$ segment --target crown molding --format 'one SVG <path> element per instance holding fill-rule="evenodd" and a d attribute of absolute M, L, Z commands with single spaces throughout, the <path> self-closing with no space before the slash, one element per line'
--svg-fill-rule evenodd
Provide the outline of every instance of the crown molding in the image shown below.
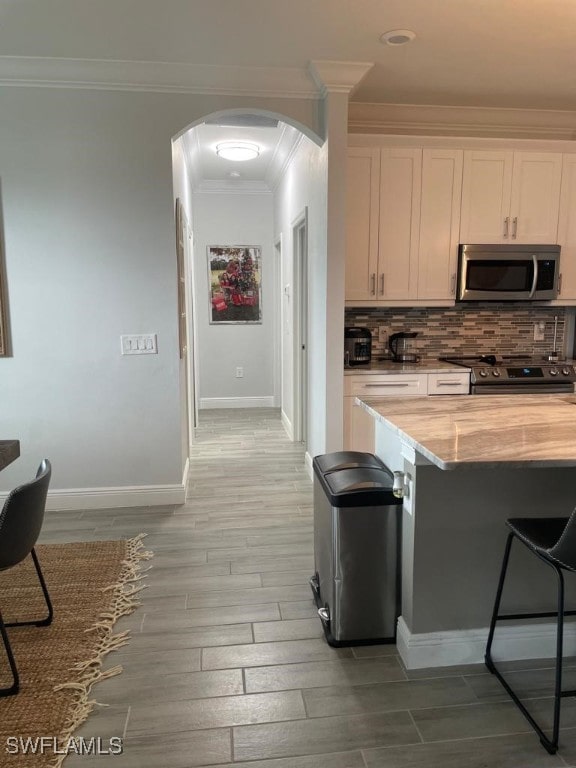
<path fill-rule="evenodd" d="M 350 94 L 375 64 L 371 62 L 345 62 L 325 60 L 310 60 L 308 67 L 308 71 L 323 97 L 328 93 L 343 93 Z"/>
<path fill-rule="evenodd" d="M 371 103 L 349 102 L 349 133 L 439 136 L 571 140 L 576 140 L 576 111 L 466 107 L 427 105 L 375 104 Z"/>
<path fill-rule="evenodd" d="M 56 58 L 0 56 L 0 85 L 111 90 L 170 92 L 245 96 L 263 96 L 292 98 L 319 99 L 318 89 L 307 70 L 297 68 L 253 67 L 187 64 L 187 63 Z"/>
<path fill-rule="evenodd" d="M 244 195 L 249 194 L 273 194 L 267 183 L 262 181 L 234 180 L 201 180 L 193 191 L 194 193 L 205 194 L 240 194 Z"/>

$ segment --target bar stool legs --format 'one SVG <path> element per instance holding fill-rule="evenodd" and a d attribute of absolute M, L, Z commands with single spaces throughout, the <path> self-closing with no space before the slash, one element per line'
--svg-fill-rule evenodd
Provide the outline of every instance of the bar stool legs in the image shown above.
<path fill-rule="evenodd" d="M 576 615 L 576 611 L 564 611 L 564 577 L 560 567 L 537 552 L 532 550 L 543 562 L 552 567 L 557 576 L 557 612 L 507 614 L 499 614 L 502 593 L 509 561 L 514 533 L 510 533 L 507 540 L 490 626 L 485 656 L 485 663 L 490 672 L 496 676 L 539 736 L 542 744 L 550 754 L 556 753 L 558 746 L 560 719 L 560 706 L 562 698 L 576 695 L 576 690 L 562 690 L 563 640 L 564 617 L 568 615 Z M 494 664 L 491 653 L 495 629 L 497 621 L 502 620 L 557 617 L 556 655 L 553 726 L 551 739 L 547 736 Z"/>

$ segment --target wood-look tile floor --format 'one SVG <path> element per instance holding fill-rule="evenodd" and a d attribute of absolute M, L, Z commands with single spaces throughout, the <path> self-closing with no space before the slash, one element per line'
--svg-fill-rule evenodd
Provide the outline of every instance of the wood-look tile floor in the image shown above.
<path fill-rule="evenodd" d="M 550 757 L 513 704 L 482 665 L 406 672 L 393 646 L 332 649 L 325 642 L 307 583 L 313 571 L 312 485 L 306 473 L 302 446 L 288 442 L 275 409 L 202 412 L 192 461 L 188 499 L 185 506 L 47 513 L 42 542 L 124 538 L 146 531 L 146 546 L 155 552 L 140 609 L 116 626 L 132 632 L 131 644 L 107 657 L 106 667 L 122 663 L 124 673 L 93 688 L 93 697 L 106 706 L 97 708 L 77 735 L 124 738 L 123 756 L 67 757 L 66 768 L 92 764 L 133 768 L 231 768 L 511 768 L 542 768 L 546 766 L 576 766 L 576 700 L 564 700 L 560 753 Z M 516 684 L 538 712 L 550 721 L 550 671 L 545 664 L 516 663 L 512 666 Z M 576 668 L 568 671 L 567 685 L 576 686 Z"/>

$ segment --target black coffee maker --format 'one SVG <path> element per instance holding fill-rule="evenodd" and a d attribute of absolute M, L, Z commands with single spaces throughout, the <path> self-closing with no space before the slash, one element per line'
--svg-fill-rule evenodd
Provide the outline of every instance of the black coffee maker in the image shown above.
<path fill-rule="evenodd" d="M 371 363 L 371 354 L 372 334 L 367 328 L 357 327 L 345 327 L 345 344 L 344 359 L 345 365 L 352 366 Z"/>
<path fill-rule="evenodd" d="M 413 339 L 419 334 L 416 332 L 401 332 L 390 335 L 389 340 L 389 348 L 393 361 L 403 363 L 418 362 L 420 358 L 415 352 L 416 347 Z"/>

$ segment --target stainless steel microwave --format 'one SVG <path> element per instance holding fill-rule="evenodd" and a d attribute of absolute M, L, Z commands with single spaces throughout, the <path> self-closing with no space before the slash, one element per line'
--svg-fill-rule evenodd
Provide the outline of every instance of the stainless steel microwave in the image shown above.
<path fill-rule="evenodd" d="M 560 245 L 474 245 L 460 245 L 459 254 L 458 287 L 457 296 L 459 301 L 531 301 L 555 299 L 558 294 Z"/>

